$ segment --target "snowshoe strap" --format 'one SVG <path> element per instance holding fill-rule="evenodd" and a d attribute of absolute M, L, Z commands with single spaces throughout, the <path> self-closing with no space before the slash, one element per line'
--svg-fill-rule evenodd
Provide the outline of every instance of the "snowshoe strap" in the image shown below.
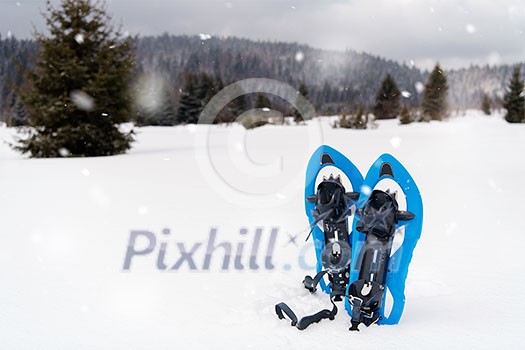
<path fill-rule="evenodd" d="M 361 322 L 368 326 L 376 322 L 379 317 L 379 310 L 381 306 L 383 293 L 384 293 L 384 288 L 380 283 L 360 279 L 350 285 L 348 299 L 352 307 L 351 331 L 359 331 L 358 327 Z"/>
<path fill-rule="evenodd" d="M 275 310 L 279 318 L 280 319 L 284 319 L 286 314 L 291 321 L 291 325 L 296 327 L 300 330 L 303 330 L 313 323 L 317 323 L 324 319 L 328 319 L 333 320 L 335 317 L 338 311 L 337 307 L 334 302 L 335 295 L 334 297 L 329 298 L 333 306 L 332 310 L 324 309 L 312 315 L 305 316 L 299 320 L 295 314 L 288 305 L 282 302 L 275 306 Z"/>
<path fill-rule="evenodd" d="M 275 305 L 275 309 L 277 316 L 278 314 L 279 319 L 283 319 L 285 318 L 283 314 L 283 311 L 285 315 L 286 314 L 291 321 L 291 326 L 296 326 L 298 321 L 297 317 L 295 314 L 287 304 L 283 302 L 282 302 Z"/>
<path fill-rule="evenodd" d="M 325 274 L 328 273 L 328 270 L 323 270 L 316 274 L 314 278 L 311 278 L 313 277 L 306 275 L 303 281 L 303 283 L 304 287 L 310 291 L 312 293 L 316 292 L 318 284 Z"/>

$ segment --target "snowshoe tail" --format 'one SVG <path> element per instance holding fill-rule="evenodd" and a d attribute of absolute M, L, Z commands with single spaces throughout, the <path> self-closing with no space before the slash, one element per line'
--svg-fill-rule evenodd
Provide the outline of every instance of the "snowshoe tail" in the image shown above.
<path fill-rule="evenodd" d="M 367 326 L 373 323 L 384 324 L 397 324 L 402 314 L 405 302 L 404 287 L 409 265 L 414 248 L 421 233 L 423 212 L 421 197 L 415 183 L 404 167 L 392 155 L 384 154 L 373 165 L 365 178 L 353 225 L 353 254 L 357 259 L 352 260 L 346 306 L 352 318 L 352 330 L 358 330 L 358 325 L 362 323 Z M 406 202 L 406 208 L 399 209 L 398 196 Z M 381 183 L 385 178 L 390 181 Z M 392 185 L 392 180 L 398 185 Z M 402 191 L 396 194 L 395 190 Z"/>

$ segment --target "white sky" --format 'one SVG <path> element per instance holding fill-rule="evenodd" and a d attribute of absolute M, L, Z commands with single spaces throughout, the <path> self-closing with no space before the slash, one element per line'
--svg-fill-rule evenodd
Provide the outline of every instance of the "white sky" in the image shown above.
<path fill-rule="evenodd" d="M 295 41 L 319 48 L 340 50 L 351 49 L 362 51 L 408 63 L 412 61 L 419 67 L 431 68 L 437 60 L 446 68 L 464 67 L 472 63 L 479 64 L 515 63 L 525 61 L 525 0 L 463 0 L 453 1 L 419 0 L 233 0 L 107 0 L 108 10 L 117 24 L 121 22 L 125 30 L 143 35 L 152 35 L 166 32 L 174 34 L 193 34 L 206 33 L 223 36 L 236 36 L 254 39 L 286 41 Z M 45 0 L 0 0 L 0 33 L 4 38 L 10 33 L 20 39 L 31 36 L 32 24 L 40 31 L 45 28 L 39 11 L 45 9 Z"/>

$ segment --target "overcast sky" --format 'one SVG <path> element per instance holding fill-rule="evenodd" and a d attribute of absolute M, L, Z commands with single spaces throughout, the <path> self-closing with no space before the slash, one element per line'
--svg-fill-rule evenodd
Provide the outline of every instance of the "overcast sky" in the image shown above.
<path fill-rule="evenodd" d="M 142 35 L 152 35 L 166 32 L 174 34 L 198 34 L 203 33 L 222 36 L 236 36 L 254 39 L 286 41 L 295 41 L 319 48 L 340 50 L 353 49 L 428 68 L 438 61 L 446 68 L 455 68 L 469 65 L 473 63 L 484 64 L 513 63 L 525 61 L 525 0 L 461 0 L 455 1 L 415 0 L 232 0 L 107 0 L 108 9 L 115 22 L 123 24 L 124 30 Z M 3 37 L 13 35 L 19 38 L 30 37 L 32 25 L 43 31 L 44 25 L 40 13 L 45 7 L 45 0 L 0 0 L 0 32 Z"/>

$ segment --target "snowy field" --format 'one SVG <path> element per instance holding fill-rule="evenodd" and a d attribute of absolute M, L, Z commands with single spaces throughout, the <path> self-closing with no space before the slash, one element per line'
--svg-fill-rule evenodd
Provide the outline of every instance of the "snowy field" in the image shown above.
<path fill-rule="evenodd" d="M 380 122 L 378 130 L 332 130 L 329 119 L 313 120 L 306 126 L 267 126 L 246 132 L 241 126 L 193 126 L 166 128 L 140 128 L 133 149 L 126 155 L 105 158 L 33 160 L 14 153 L 5 142 L 11 142 L 15 131 L 0 126 L 0 286 L 0 349 L 315 349 L 406 349 L 431 348 L 462 349 L 525 348 L 525 301 L 524 216 L 525 125 L 509 125 L 499 116 L 484 117 L 476 111 L 447 122 L 399 126 L 396 121 Z M 274 304 L 286 300 L 300 316 L 316 311 L 328 302 L 326 294 L 310 295 L 300 284 L 312 262 L 313 248 L 305 244 L 307 222 L 303 206 L 304 171 L 311 153 L 323 142 L 343 152 L 365 173 L 381 152 L 393 153 L 412 174 L 422 193 L 425 208 L 424 229 L 413 258 L 406 289 L 407 303 L 400 325 L 363 327 L 359 333 L 348 332 L 350 318 L 341 304 L 335 321 L 325 320 L 301 332 L 274 315 Z M 128 270 L 124 264 L 132 231 L 140 231 L 132 248 L 145 254 L 133 256 Z M 220 245 L 206 260 L 205 252 L 212 235 Z M 233 255 L 227 270 L 221 270 L 228 248 Z M 250 266 L 250 254 L 259 236 L 261 243 Z M 195 250 L 190 259 L 181 253 Z M 265 261 L 266 250 L 274 254 Z"/>

